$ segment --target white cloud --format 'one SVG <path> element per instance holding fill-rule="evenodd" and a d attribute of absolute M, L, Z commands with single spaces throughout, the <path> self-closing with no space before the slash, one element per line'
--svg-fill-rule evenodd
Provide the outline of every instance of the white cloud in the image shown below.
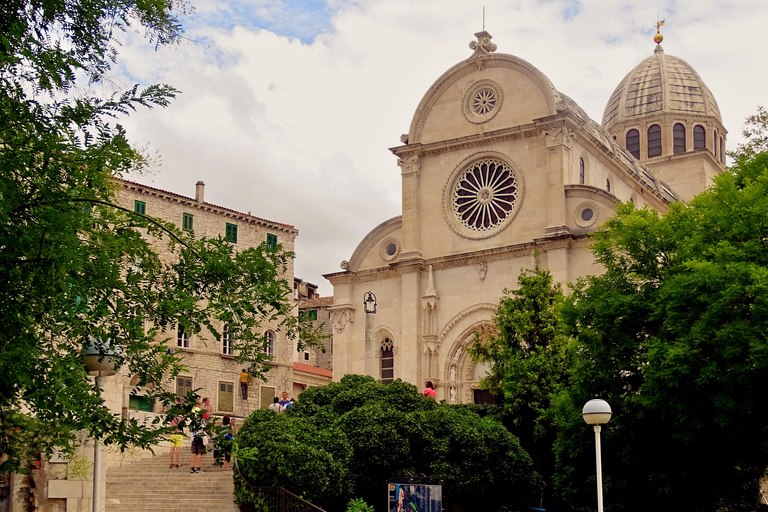
<path fill-rule="evenodd" d="M 332 291 L 320 274 L 337 271 L 339 260 L 348 259 L 363 236 L 379 223 L 400 213 L 400 171 L 388 148 L 399 144 L 399 135 L 408 131 L 412 116 L 423 94 L 444 71 L 470 56 L 469 42 L 482 27 L 482 4 L 460 0 L 387 1 L 359 0 L 355 2 L 328 2 L 333 12 L 330 28 L 317 20 L 301 18 L 301 30 L 315 26 L 319 35 L 310 43 L 253 27 L 253 19 L 230 19 L 214 26 L 192 22 L 191 42 L 155 52 L 132 37 L 121 50 L 121 65 L 130 72 L 119 80 L 170 83 L 184 92 L 167 110 L 137 113 L 125 122 L 132 140 L 160 151 L 164 163 L 158 173 L 137 179 L 180 194 L 193 195 L 196 180 L 205 180 L 207 200 L 276 221 L 295 225 L 298 230 L 296 275 L 319 284 L 324 295 Z M 652 36 L 657 14 L 668 21 L 663 28 L 665 52 L 690 62 L 709 86 L 719 103 L 732 149 L 740 139 L 741 122 L 765 101 L 763 89 L 768 73 L 768 50 L 762 40 L 768 5 L 761 1 L 724 2 L 679 0 L 658 6 L 625 1 L 486 1 L 486 27 L 501 52 L 514 54 L 532 63 L 598 121 L 613 89 L 634 66 L 653 52 Z M 229 16 L 246 11 L 208 0 L 199 4 L 198 11 Z M 284 5 L 262 1 L 251 5 L 272 16 L 283 16 Z M 272 29 L 294 35 L 302 31 L 278 25 Z M 217 28 L 236 24 L 233 30 Z"/>

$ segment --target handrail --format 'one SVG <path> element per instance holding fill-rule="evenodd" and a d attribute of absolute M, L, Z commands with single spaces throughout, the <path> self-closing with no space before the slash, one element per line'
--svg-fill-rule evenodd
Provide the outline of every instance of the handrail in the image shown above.
<path fill-rule="evenodd" d="M 283 488 L 278 486 L 270 487 L 262 487 L 254 486 L 240 470 L 237 458 L 233 455 L 233 468 L 248 488 L 260 500 L 259 507 L 251 503 L 240 505 L 240 512 L 326 512 L 325 510 L 311 503 Z"/>
<path fill-rule="evenodd" d="M 247 481 L 246 484 L 249 489 L 256 497 L 256 503 L 249 503 L 240 505 L 240 512 L 325 512 L 324 510 L 281 487 L 253 487 Z"/>

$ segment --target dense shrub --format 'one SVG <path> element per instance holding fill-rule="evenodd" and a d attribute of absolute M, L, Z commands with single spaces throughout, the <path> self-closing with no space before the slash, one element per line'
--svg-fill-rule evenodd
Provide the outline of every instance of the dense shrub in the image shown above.
<path fill-rule="evenodd" d="M 304 391 L 299 402 L 286 413 L 277 415 L 271 411 L 257 411 L 247 419 L 238 436 L 240 467 L 244 477 L 253 486 L 281 486 L 330 511 L 343 510 L 351 498 L 358 497 L 374 505 L 383 504 L 387 484 L 405 476 L 426 475 L 432 483 L 443 482 L 444 504 L 461 503 L 475 511 L 497 511 L 503 505 L 521 508 L 531 504 L 538 487 L 538 479 L 533 470 L 531 461 L 514 436 L 491 416 L 481 417 L 467 407 L 440 404 L 423 396 L 415 386 L 399 381 L 384 385 L 370 377 L 347 375 L 340 382 Z M 236 479 L 236 491 L 239 502 L 249 502 L 248 484 L 239 475 Z"/>

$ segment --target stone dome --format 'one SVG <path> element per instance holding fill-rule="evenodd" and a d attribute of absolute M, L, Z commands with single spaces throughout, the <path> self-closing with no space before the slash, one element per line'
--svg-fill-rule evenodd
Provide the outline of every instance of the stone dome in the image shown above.
<path fill-rule="evenodd" d="M 645 59 L 630 72 L 620 83 L 611 96 L 605 109 L 602 120 L 603 127 L 610 131 L 613 126 L 623 123 L 635 123 L 646 117 L 656 117 L 661 114 L 714 117 L 721 126 L 722 122 L 719 108 L 710 90 L 691 66 L 680 58 L 665 55 L 661 45 L 657 45 L 653 55 Z"/>

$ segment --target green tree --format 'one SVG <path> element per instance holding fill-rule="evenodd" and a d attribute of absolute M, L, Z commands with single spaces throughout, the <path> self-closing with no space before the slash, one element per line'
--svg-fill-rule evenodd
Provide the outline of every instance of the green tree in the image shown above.
<path fill-rule="evenodd" d="M 426 475 L 433 481 L 442 480 L 444 503 L 461 503 L 473 510 L 498 510 L 502 506 L 530 506 L 538 484 L 530 459 L 513 435 L 491 417 L 482 418 L 467 408 L 438 403 L 424 397 L 415 386 L 398 381 L 386 386 L 370 377 L 347 375 L 340 382 L 304 391 L 298 403 L 286 413 L 258 412 L 248 418 L 238 437 L 243 478 L 236 479 L 236 493 L 241 503 L 255 499 L 249 493 L 250 486 L 280 485 L 295 493 L 302 493 L 311 501 L 329 510 L 342 510 L 354 495 L 369 503 L 380 502 L 388 484 L 406 476 Z M 287 454 L 294 452 L 305 456 L 293 458 Z"/>
<path fill-rule="evenodd" d="M 72 446 L 76 432 L 85 428 L 108 444 L 150 446 L 162 431 L 115 418 L 103 405 L 94 382 L 87 379 L 79 353 L 89 339 L 97 339 L 102 350 L 113 344 L 123 349 L 122 361 L 144 386 L 153 382 L 159 395 L 168 375 L 176 375 L 182 367 L 181 359 L 167 354 L 162 334 L 178 323 L 193 334 L 206 327 L 217 336 L 215 321 L 227 322 L 238 339 L 241 361 L 258 374 L 264 357 L 255 327 L 266 320 L 279 320 L 292 335 L 299 327 L 286 302 L 291 289 L 280 277 L 291 255 L 265 246 L 237 253 L 223 240 L 194 240 L 173 226 L 114 206 L 115 176 L 142 169 L 148 160 L 131 146 L 117 119 L 140 107 L 165 107 L 178 91 L 167 85 L 138 86 L 104 97 L 100 90 L 108 88 L 110 67 L 116 60 L 119 36 L 125 30 L 141 29 L 155 45 L 174 44 L 181 36 L 180 18 L 186 5 L 176 1 L 95 0 L 91 1 L 12 0 L 0 3 L 0 276 L 0 368 L 0 471 L 17 470 L 31 452 Z M 169 246 L 176 256 L 174 262 L 162 260 L 150 239 Z"/>
<path fill-rule="evenodd" d="M 578 355 L 572 377 L 572 387 L 555 401 L 561 430 L 556 447 L 561 466 L 558 481 L 562 493 L 574 504 L 589 505 L 594 498 L 583 489 L 593 489 L 594 459 L 592 434 L 579 417 L 579 409 L 589 398 L 600 397 L 610 402 L 615 415 L 604 431 L 606 509 L 616 510 L 681 509 L 696 511 L 746 511 L 758 508 L 758 482 L 768 466 L 768 438 L 765 434 L 768 405 L 768 168 L 764 152 L 738 159 L 735 167 L 715 178 L 715 185 L 686 204 L 675 203 L 664 216 L 624 204 L 599 235 L 593 249 L 606 274 L 586 279 L 576 287 L 565 316 L 575 340 L 573 349 Z"/>
<path fill-rule="evenodd" d="M 531 456 L 537 469 L 545 479 L 546 503 L 551 503 L 551 481 L 554 470 L 554 456 L 552 447 L 555 437 L 555 429 L 548 415 L 551 397 L 567 382 L 568 361 L 565 339 L 560 326 L 559 308 L 563 301 L 563 294 L 560 285 L 556 284 L 548 271 L 537 268 L 522 271 L 518 279 L 518 289 L 506 290 L 493 316 L 494 329 L 486 335 L 478 335 L 469 352 L 475 362 L 484 362 L 492 364 L 488 375 L 480 380 L 480 387 L 503 397 L 504 417 L 510 429 L 520 440 L 521 445 Z"/>

